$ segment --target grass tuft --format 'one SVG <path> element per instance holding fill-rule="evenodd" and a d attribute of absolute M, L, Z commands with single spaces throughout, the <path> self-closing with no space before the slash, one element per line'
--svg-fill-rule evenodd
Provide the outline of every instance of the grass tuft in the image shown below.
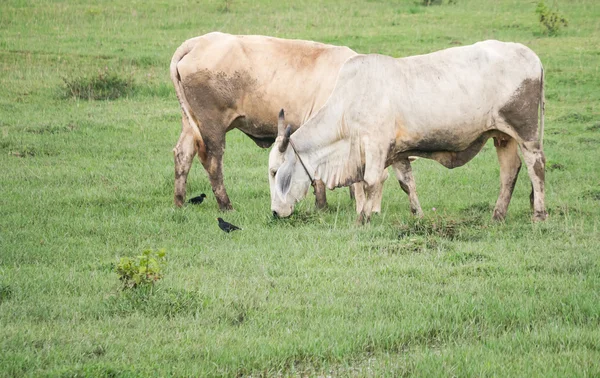
<path fill-rule="evenodd" d="M 0 282 L 0 304 L 1 304 L 7 301 L 12 298 L 13 294 L 13 290 L 12 287 L 6 284 L 1 284 Z"/>
<path fill-rule="evenodd" d="M 143 68 L 153 67 L 161 67 L 164 62 L 161 61 L 153 57 L 149 56 L 140 56 L 142 57 L 135 58 L 131 60 L 131 64 L 135 66 Z"/>
<path fill-rule="evenodd" d="M 560 163 L 549 163 L 548 165 L 547 163 L 546 169 L 551 172 L 556 170 L 558 171 L 562 171 L 566 170 L 566 166 Z"/>
<path fill-rule="evenodd" d="M 567 135 L 571 133 L 566 129 L 564 128 L 557 128 L 559 129 L 549 130 L 548 130 L 547 134 L 552 135 Z"/>
<path fill-rule="evenodd" d="M 197 293 L 182 289 L 141 287 L 142 289 L 121 291 L 117 294 L 109 296 L 103 303 L 103 314 L 109 316 L 125 316 L 139 313 L 147 316 L 172 318 L 180 316 L 193 315 L 202 311 L 203 305 L 203 298 Z"/>
<path fill-rule="evenodd" d="M 572 123 L 582 123 L 591 121 L 595 118 L 592 115 L 580 113 L 581 112 L 572 112 L 558 118 L 557 121 L 561 122 Z"/>
<path fill-rule="evenodd" d="M 399 236 L 400 238 L 417 236 L 433 236 L 450 240 L 455 240 L 461 235 L 461 228 L 464 228 L 477 226 L 482 222 L 477 218 L 472 217 L 461 219 L 452 219 L 445 215 L 443 216 L 435 216 L 431 217 L 425 216 L 421 218 L 413 218 L 406 224 L 400 225 Z"/>
<path fill-rule="evenodd" d="M 288 218 L 281 218 L 269 217 L 266 223 L 268 227 L 289 227 L 293 228 L 301 226 L 310 224 L 319 223 L 320 219 L 319 212 L 315 211 L 312 212 L 296 211 Z"/>
<path fill-rule="evenodd" d="M 422 0 L 418 3 L 423 6 L 440 5 L 442 4 L 442 0 Z"/>
<path fill-rule="evenodd" d="M 45 134 L 53 134 L 66 133 L 74 131 L 78 127 L 74 124 L 70 123 L 66 125 L 47 124 L 43 124 L 38 126 L 25 128 L 25 131 L 29 133 L 42 135 Z"/>
<path fill-rule="evenodd" d="M 72 78 L 63 78 L 64 84 L 62 90 L 64 98 L 70 98 L 88 100 L 113 100 L 131 95 L 134 91 L 135 87 L 133 77 L 111 72 L 106 68 L 91 76 L 76 76 Z"/>
<path fill-rule="evenodd" d="M 461 211 L 464 215 L 472 217 L 474 216 L 478 216 L 487 214 L 491 214 L 493 210 L 493 206 L 491 203 L 487 202 L 481 202 L 479 203 L 473 204 L 468 206 L 461 209 Z"/>
<path fill-rule="evenodd" d="M 361 244 L 361 250 L 370 253 L 377 253 L 387 255 L 402 255 L 424 253 L 428 251 L 434 250 L 439 246 L 439 241 L 433 237 L 416 235 L 418 236 L 406 236 L 391 240 L 380 240 L 368 242 Z"/>
<path fill-rule="evenodd" d="M 95 358 L 100 357 L 106 354 L 106 349 L 103 345 L 98 345 L 93 348 L 89 350 L 84 353 L 84 356 L 88 358 Z"/>
<path fill-rule="evenodd" d="M 548 211 L 551 216 L 557 215 L 562 216 L 584 216 L 588 217 L 591 216 L 591 212 L 587 209 L 583 209 L 576 205 L 562 204 L 554 207 L 549 207 Z M 592 197 L 587 197 L 590 198 Z"/>
<path fill-rule="evenodd" d="M 474 252 L 455 252 L 444 255 L 444 260 L 448 262 L 452 265 L 464 265 L 473 262 L 484 262 L 490 259 L 489 257 L 483 254 Z"/>
<path fill-rule="evenodd" d="M 164 98 L 168 98 L 173 97 L 175 100 L 175 92 L 171 83 L 157 83 L 155 84 L 151 84 L 136 86 L 135 95 L 150 97 Z M 177 114 L 178 118 L 180 116 Z"/>
<path fill-rule="evenodd" d="M 112 366 L 108 366 L 104 363 L 99 363 L 93 364 L 87 364 L 84 366 L 69 367 L 64 369 L 53 372 L 52 376 L 67 377 L 104 377 L 109 378 L 126 377 L 139 376 L 140 372 L 135 372 L 129 368 L 116 368 Z"/>
<path fill-rule="evenodd" d="M 34 146 L 30 145 L 18 146 L 12 146 L 11 144 L 10 149 L 8 154 L 11 156 L 21 158 L 34 157 L 45 156 L 47 157 L 52 156 L 56 156 L 57 152 L 47 148 L 41 148 Z"/>
<path fill-rule="evenodd" d="M 219 317 L 220 320 L 225 323 L 232 326 L 240 326 L 248 320 L 250 311 L 257 309 L 256 306 L 243 300 L 237 300 L 231 302 L 222 309 L 222 313 Z"/>
<path fill-rule="evenodd" d="M 218 12 L 223 13 L 228 13 L 232 12 L 232 10 L 233 0 L 222 0 L 222 4 L 217 7 Z"/>
<path fill-rule="evenodd" d="M 590 199 L 598 201 L 600 201 L 600 189 L 594 189 L 586 192 L 583 196 L 583 198 Z"/>
<path fill-rule="evenodd" d="M 577 139 L 578 143 L 585 144 L 596 144 L 600 143 L 600 140 L 595 138 L 582 137 Z"/>
<path fill-rule="evenodd" d="M 23 158 L 26 157 L 33 157 L 39 154 L 38 150 L 34 147 L 30 146 L 25 146 L 21 148 L 16 150 L 11 150 L 9 153 L 11 156 Z"/>

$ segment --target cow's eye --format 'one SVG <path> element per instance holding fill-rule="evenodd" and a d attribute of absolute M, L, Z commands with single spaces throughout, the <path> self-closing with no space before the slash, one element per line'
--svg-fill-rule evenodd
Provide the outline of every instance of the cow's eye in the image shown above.
<path fill-rule="evenodd" d="M 277 170 L 270 170 L 270 173 L 272 177 L 276 177 L 275 176 L 277 172 Z"/>

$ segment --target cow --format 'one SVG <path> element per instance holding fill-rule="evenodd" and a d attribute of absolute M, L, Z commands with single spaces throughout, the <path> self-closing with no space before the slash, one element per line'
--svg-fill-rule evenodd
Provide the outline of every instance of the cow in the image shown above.
<path fill-rule="evenodd" d="M 403 189 L 408 193 L 411 206 L 421 212 L 408 156 L 417 156 L 432 159 L 451 169 L 464 165 L 478 153 L 489 138 L 493 138 L 500 166 L 500 193 L 491 217 L 496 220 L 504 220 L 521 165 L 518 146 L 522 153 L 532 185 L 530 200 L 535 221 L 543 221 L 547 216 L 544 200 L 545 158 L 542 147 L 544 123 L 544 71 L 540 60 L 532 50 L 521 44 L 488 40 L 468 46 L 456 47 L 428 54 L 397 59 L 377 54 L 359 55 L 349 58 L 340 70 L 333 92 L 323 107 L 293 134 L 291 128 L 279 127 L 278 136 L 269 155 L 269 178 L 272 213 L 287 218 L 293 211 L 295 203 L 303 198 L 312 180 L 322 180 L 329 189 L 361 182 L 366 198 L 361 207 L 357 209 L 359 223 L 369 222 L 373 204 L 373 194 L 380 190 L 382 169 L 393 164 Z"/>
<path fill-rule="evenodd" d="M 277 135 L 277 112 L 282 105 L 289 110 L 287 117 L 294 130 L 311 117 L 325 102 L 332 92 L 339 69 L 349 57 L 357 54 L 349 48 L 301 40 L 290 40 L 261 36 L 238 36 L 214 32 L 187 40 L 175 52 L 170 63 L 170 75 L 182 110 L 182 130 L 174 150 L 175 176 L 174 201 L 176 206 L 181 206 L 185 203 L 187 178 L 194 157 L 197 153 L 209 177 L 220 210 L 232 210 L 232 205 L 224 186 L 223 173 L 223 158 L 226 132 L 237 128 L 247 135 L 260 147 L 267 148 L 273 143 Z M 316 182 L 314 187 L 318 207 L 323 207 L 326 203 L 323 183 Z"/>

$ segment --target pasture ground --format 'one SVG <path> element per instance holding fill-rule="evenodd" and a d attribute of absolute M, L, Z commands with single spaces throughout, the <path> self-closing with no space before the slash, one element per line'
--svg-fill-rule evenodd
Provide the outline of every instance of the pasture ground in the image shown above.
<path fill-rule="evenodd" d="M 0 9 L 0 376 L 230 376 L 234 375 L 435 376 L 600 376 L 600 89 L 600 8 L 595 0 L 548 1 L 569 19 L 569 26 L 554 37 L 544 35 L 534 13 L 536 3 L 513 0 L 459 0 L 454 4 L 423 7 L 412 1 L 255 1 L 103 1 L 3 0 Z M 315 40 L 348 46 L 362 53 L 376 52 L 399 57 L 423 53 L 491 38 L 525 43 L 540 55 L 546 70 L 547 223 L 530 222 L 529 180 L 523 168 L 504 224 L 489 220 L 499 189 L 499 168 L 491 140 L 472 163 L 452 171 L 424 158 L 413 163 L 420 200 L 426 214 L 419 222 L 409 215 L 408 200 L 394 179 L 386 182 L 382 214 L 365 227 L 354 226 L 355 214 L 346 189 L 328 192 L 329 210 L 315 211 L 312 194 L 299 205 L 292 219 L 275 221 L 270 218 L 266 150 L 261 150 L 237 130 L 228 134 L 225 167 L 225 183 L 237 212 L 219 213 L 203 167 L 196 161 L 189 178 L 188 195 L 209 194 L 203 206 L 173 207 L 173 149 L 180 131 L 180 112 L 167 72 L 171 56 L 182 40 L 214 30 Z M 147 248 L 166 248 L 169 266 L 152 294 L 122 290 L 113 266 L 120 256 L 135 256 Z M 64 95 L 65 84 L 102 74 L 114 75 L 135 86 L 126 97 L 108 101 L 77 100 Z M 217 215 L 245 229 L 228 235 L 218 229 Z"/>

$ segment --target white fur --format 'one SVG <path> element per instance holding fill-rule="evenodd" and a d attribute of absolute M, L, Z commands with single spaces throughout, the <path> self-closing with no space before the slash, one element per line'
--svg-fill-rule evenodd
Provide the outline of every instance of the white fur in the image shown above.
<path fill-rule="evenodd" d="M 539 79 L 542 72 L 541 61 L 532 51 L 523 45 L 496 41 L 485 41 L 473 45 L 448 49 L 429 54 L 397 59 L 381 55 L 359 55 L 349 58 L 340 71 L 335 88 L 325 105 L 291 137 L 301 158 L 329 188 L 361 181 L 370 186 L 378 184 L 384 168 L 398 159 L 407 159 L 409 155 L 420 155 L 420 144 L 428 141 L 441 146 L 438 154 L 444 154 L 463 151 L 486 131 L 496 130 L 516 139 L 521 145 L 524 141 L 497 112 L 508 103 L 526 79 Z M 275 167 L 279 152 L 274 148 L 271 154 L 270 167 Z M 438 160 L 438 156 L 425 152 L 422 156 Z M 273 210 L 278 211 L 277 204 L 272 203 Z M 295 169 L 303 169 L 297 163 Z M 285 205 L 293 207 L 293 202 Z"/>

